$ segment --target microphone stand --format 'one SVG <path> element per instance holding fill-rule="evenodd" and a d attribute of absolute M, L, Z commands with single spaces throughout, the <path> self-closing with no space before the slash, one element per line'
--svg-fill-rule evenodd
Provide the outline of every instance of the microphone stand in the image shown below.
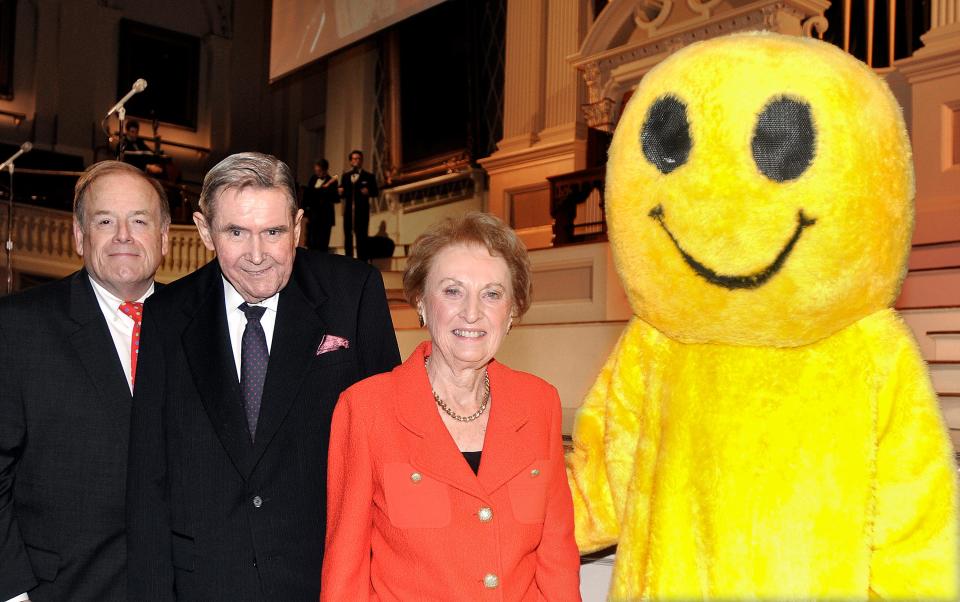
<path fill-rule="evenodd" d="M 14 162 L 10 161 L 8 168 L 10 181 L 7 211 L 7 236 L 5 244 L 6 266 L 6 294 L 11 294 L 13 286 L 12 255 L 14 244 L 12 238 L 12 230 L 14 211 Z"/>
<path fill-rule="evenodd" d="M 118 161 L 123 161 L 125 150 L 127 145 L 127 141 L 124 127 L 125 117 L 125 107 L 121 105 L 117 111 L 119 123 L 119 133 L 116 156 Z"/>

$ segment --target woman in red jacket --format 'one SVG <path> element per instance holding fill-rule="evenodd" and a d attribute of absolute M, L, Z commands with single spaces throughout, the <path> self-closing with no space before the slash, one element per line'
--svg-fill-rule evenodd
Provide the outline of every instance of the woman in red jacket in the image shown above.
<path fill-rule="evenodd" d="M 435 225 L 415 242 L 404 278 L 405 294 L 430 332 L 431 340 L 423 342 L 401 367 L 358 383 L 342 394 L 333 417 L 328 470 L 328 518 L 321 601 L 506 600 L 579 600 L 579 558 L 574 539 L 571 496 L 566 483 L 561 436 L 561 409 L 556 389 L 535 376 L 509 369 L 492 358 L 512 325 L 530 304 L 530 268 L 525 249 L 512 230 L 488 214 L 473 213 Z"/>

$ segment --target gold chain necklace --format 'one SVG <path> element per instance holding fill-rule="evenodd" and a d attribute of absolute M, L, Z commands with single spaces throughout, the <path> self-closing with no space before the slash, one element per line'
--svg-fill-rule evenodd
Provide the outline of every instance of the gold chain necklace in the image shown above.
<path fill-rule="evenodd" d="M 462 416 L 452 411 L 431 387 L 431 391 L 438 406 L 450 417 L 460 422 L 472 422 L 481 416 L 487 408 L 490 397 L 490 384 L 487 370 L 485 368 L 484 375 L 484 395 L 479 409 L 474 413 L 468 416 Z M 429 356 L 425 358 L 425 368 L 428 368 L 429 360 Z"/>

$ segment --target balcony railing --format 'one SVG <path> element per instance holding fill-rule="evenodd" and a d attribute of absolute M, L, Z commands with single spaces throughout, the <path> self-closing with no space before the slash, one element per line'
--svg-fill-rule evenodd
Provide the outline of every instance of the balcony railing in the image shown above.
<path fill-rule="evenodd" d="M 475 197 L 483 191 L 483 171 L 476 169 L 465 169 L 414 182 L 385 189 L 372 209 L 375 212 L 387 211 L 396 208 L 405 213 L 409 213 Z"/>
<path fill-rule="evenodd" d="M 554 221 L 554 239 L 552 243 L 556 246 L 584 242 L 593 242 L 606 240 L 606 226 L 604 204 L 605 165 L 592 168 L 547 178 L 550 184 L 550 213 Z"/>
<path fill-rule="evenodd" d="M 83 263 L 75 251 L 72 221 L 72 214 L 68 212 L 21 204 L 14 204 L 11 236 L 13 241 L 12 264 L 14 271 L 49 278 L 63 277 L 78 269 Z M 161 282 L 170 282 L 201 267 L 214 257 L 214 253 L 205 248 L 194 225 L 171 225 L 169 235 L 169 252 L 162 260 L 156 279 Z M 6 241 L 8 205 L 3 203 L 0 207 L 0 233 Z M 0 264 L 5 267 L 6 256 Z"/>
<path fill-rule="evenodd" d="M 76 171 L 18 168 L 15 173 L 15 200 L 24 201 L 42 207 L 58 209 L 69 209 L 72 203 L 73 189 L 82 172 Z M 199 206 L 199 191 L 196 187 L 185 184 L 176 184 L 160 179 L 158 181 L 165 191 L 169 202 L 172 218 L 175 224 L 192 224 L 192 214 Z M 0 201 L 5 202 L 9 189 L 7 177 L 0 179 Z"/>

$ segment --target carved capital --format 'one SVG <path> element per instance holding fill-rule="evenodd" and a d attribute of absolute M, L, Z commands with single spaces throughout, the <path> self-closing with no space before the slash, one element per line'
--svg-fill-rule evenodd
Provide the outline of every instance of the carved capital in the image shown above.
<path fill-rule="evenodd" d="M 608 74 L 600 68 L 598 62 L 594 61 L 585 65 L 582 72 L 583 78 L 587 88 L 587 99 L 589 103 L 595 103 L 601 101 L 604 96 L 604 90 L 607 84 L 607 80 Z"/>
<path fill-rule="evenodd" d="M 588 103 L 581 106 L 585 120 L 588 126 L 606 132 L 612 132 L 614 124 L 613 116 L 613 112 L 616 102 L 609 98 L 602 98 L 599 102 Z"/>

